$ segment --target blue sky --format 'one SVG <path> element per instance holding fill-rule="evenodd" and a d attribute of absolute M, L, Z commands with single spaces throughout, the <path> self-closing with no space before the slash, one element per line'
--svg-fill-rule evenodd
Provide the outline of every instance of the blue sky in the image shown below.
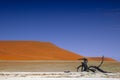
<path fill-rule="evenodd" d="M 101 56 L 103 55 L 107 57 L 111 57 L 120 61 L 120 4 L 119 6 L 120 2 L 119 0 L 0 0 L 0 40 L 27 40 L 44 41 L 51 42 L 62 48 L 66 49 L 79 54 L 86 56 Z"/>

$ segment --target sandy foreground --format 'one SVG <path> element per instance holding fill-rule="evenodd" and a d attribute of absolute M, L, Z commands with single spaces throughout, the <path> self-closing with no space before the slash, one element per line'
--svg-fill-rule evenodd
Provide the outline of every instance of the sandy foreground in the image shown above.
<path fill-rule="evenodd" d="M 15 60 L 9 61 L 10 60 L 6 61 L 0 61 L 0 72 L 60 72 L 69 71 L 74 72 L 78 71 L 76 69 L 80 64 L 81 66 L 81 61 L 74 61 L 58 60 L 29 60 L 25 61 L 27 60 L 23 61 L 25 60 L 19 61 L 13 61 Z M 111 72 L 120 72 L 120 62 L 104 62 L 102 66 L 100 68 L 106 71 Z M 91 65 L 96 66 L 100 64 L 100 61 L 96 62 L 88 62 L 88 65 L 93 66 Z"/>
<path fill-rule="evenodd" d="M 120 73 L 105 73 L 103 74 L 104 73 L 99 73 L 85 72 L 68 72 L 70 73 L 62 72 L 0 72 L 0 80 L 120 80 Z"/>
<path fill-rule="evenodd" d="M 104 73 L 98 72 L 94 73 L 90 72 L 76 72 L 76 67 L 80 65 L 81 62 L 79 61 L 0 61 L 0 80 L 120 80 L 120 63 L 118 62 L 119 63 L 113 62 L 105 62 L 101 68 L 104 70 L 111 72 L 113 73 Z M 89 62 L 89 65 L 97 65 L 100 63 L 98 62 Z"/>

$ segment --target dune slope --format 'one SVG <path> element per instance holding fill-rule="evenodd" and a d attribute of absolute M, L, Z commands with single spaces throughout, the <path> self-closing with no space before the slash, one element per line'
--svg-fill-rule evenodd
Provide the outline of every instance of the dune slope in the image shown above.
<path fill-rule="evenodd" d="M 29 41 L 0 41 L 0 60 L 77 60 L 79 58 L 84 57 L 82 56 L 77 54 L 63 49 L 58 47 L 55 45 L 49 42 L 45 42 Z"/>
<path fill-rule="evenodd" d="M 84 57 L 85 56 L 82 56 L 78 54 L 71 52 L 67 50 L 65 50 L 49 42 L 45 42 L 31 41 L 0 41 L 0 60 L 77 60 Z M 95 61 L 101 61 L 101 57 L 88 57 L 87 56 L 88 60 Z M 104 61 L 117 61 L 111 58 L 107 58 L 105 57 Z"/>

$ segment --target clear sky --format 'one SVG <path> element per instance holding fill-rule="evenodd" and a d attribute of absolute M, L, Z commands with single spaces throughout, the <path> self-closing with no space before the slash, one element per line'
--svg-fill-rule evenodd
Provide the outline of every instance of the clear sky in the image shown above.
<path fill-rule="evenodd" d="M 0 40 L 27 40 L 44 41 L 51 42 L 62 48 L 66 49 L 79 54 L 86 56 L 101 56 L 103 55 L 107 57 L 111 57 L 120 61 L 120 1 L 118 0 L 0 0 Z"/>

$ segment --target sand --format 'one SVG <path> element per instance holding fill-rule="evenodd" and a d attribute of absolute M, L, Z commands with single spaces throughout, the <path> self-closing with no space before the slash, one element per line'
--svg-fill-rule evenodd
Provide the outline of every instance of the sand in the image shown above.
<path fill-rule="evenodd" d="M 96 73 L 90 72 L 76 72 L 76 68 L 80 63 L 80 61 L 76 61 L 72 60 L 73 61 L 55 60 L 39 60 L 35 61 L 37 60 L 30 61 L 32 60 L 28 61 L 30 60 L 25 61 L 21 60 L 23 61 L 0 61 L 0 80 L 81 80 L 79 79 L 84 80 L 120 80 L 120 63 L 118 62 L 105 62 L 101 68 L 104 69 L 106 69 L 106 71 L 112 71 L 112 73 L 102 73 L 97 71 Z M 98 62 L 89 62 L 89 65 L 97 65 L 100 63 Z"/>
<path fill-rule="evenodd" d="M 32 77 L 47 78 L 120 78 L 120 73 L 102 73 L 96 72 L 98 73 L 86 72 L 68 72 L 70 73 L 62 72 L 0 72 L 0 77 Z"/>
<path fill-rule="evenodd" d="M 71 52 L 67 50 L 60 48 L 57 46 L 49 42 L 45 42 L 31 41 L 0 41 L 0 60 L 76 60 L 82 57 L 82 56 L 73 52 Z"/>
<path fill-rule="evenodd" d="M 71 72 L 67 73 L 61 72 L 0 72 L 0 80 L 120 80 L 120 73 L 105 73 L 107 74 L 99 73 L 84 72 Z"/>
<path fill-rule="evenodd" d="M 77 53 L 72 52 L 59 47 L 52 43 L 48 42 L 31 41 L 0 41 L 0 60 L 77 60 L 84 57 L 85 56 L 80 55 L 80 52 L 79 54 Z M 87 56 L 88 60 L 99 61 L 101 60 L 101 57 L 88 57 Z M 106 56 L 104 60 L 107 61 L 117 61 L 111 58 L 106 58 Z"/>
<path fill-rule="evenodd" d="M 107 80 L 119 80 L 120 78 L 120 63 L 111 58 L 106 58 L 103 60 L 108 61 L 113 61 L 111 62 L 105 62 L 101 68 L 112 73 L 108 73 L 104 74 L 97 71 L 96 73 L 88 72 L 76 72 L 76 68 L 82 63 L 77 59 L 85 57 L 83 56 L 70 51 L 60 48 L 57 46 L 49 42 L 45 42 L 29 41 L 0 41 L 0 80 L 55 80 L 80 80 L 78 79 L 85 80 Z M 89 59 L 88 57 L 89 63 L 89 65 L 99 65 L 100 61 L 101 61 L 101 57 L 90 57 Z M 96 62 L 91 62 L 93 61 L 98 61 Z"/>
<path fill-rule="evenodd" d="M 17 77 L 13 77 L 15 78 L 1 78 L 0 80 L 120 80 L 119 78 L 93 78 L 95 79 L 91 78 L 42 78 L 36 77 L 38 78 L 32 77 L 27 77 L 23 78 Z"/>
<path fill-rule="evenodd" d="M 35 61 L 37 60 L 30 61 L 32 60 L 28 61 L 30 60 L 25 61 L 27 60 L 23 61 L 24 60 L 20 61 L 0 61 L 0 72 L 60 72 L 67 71 L 76 72 L 77 65 L 78 66 L 82 63 L 79 61 L 74 61 L 76 60 L 71 61 L 61 60 L 39 60 Z M 120 72 L 120 63 L 118 62 L 104 62 L 102 66 L 101 67 L 102 69 L 110 72 Z M 97 65 L 95 66 L 99 65 L 100 62 L 88 62 L 88 65 Z"/>

